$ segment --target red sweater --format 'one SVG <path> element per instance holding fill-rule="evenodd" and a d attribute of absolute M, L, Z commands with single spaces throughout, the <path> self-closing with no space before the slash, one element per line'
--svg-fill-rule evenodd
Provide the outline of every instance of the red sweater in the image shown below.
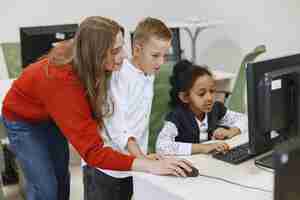
<path fill-rule="evenodd" d="M 48 59 L 44 59 L 25 68 L 21 75 L 13 84 L 5 98 L 3 103 L 2 114 L 9 120 L 20 120 L 32 123 L 48 120 L 51 118 L 57 125 L 68 140 L 76 149 L 84 160 L 91 166 L 104 169 L 121 170 L 130 170 L 135 157 L 125 155 L 113 150 L 112 148 L 103 146 L 103 141 L 99 134 L 97 123 L 92 117 L 91 110 L 87 99 L 85 90 L 74 72 L 73 73 L 71 64 L 57 67 L 48 64 Z M 48 65 L 48 70 L 45 68 Z"/>

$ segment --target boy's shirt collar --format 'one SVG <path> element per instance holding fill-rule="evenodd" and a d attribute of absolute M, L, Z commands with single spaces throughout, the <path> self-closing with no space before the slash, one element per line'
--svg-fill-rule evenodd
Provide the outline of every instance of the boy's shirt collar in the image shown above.
<path fill-rule="evenodd" d="M 141 70 L 136 66 L 133 64 L 131 60 L 126 59 L 124 60 L 125 64 L 127 64 L 130 68 L 131 69 L 136 72 L 143 74 L 145 77 L 151 77 L 155 75 L 147 74 Z"/>
<path fill-rule="evenodd" d="M 131 67 L 129 68 L 139 73 L 143 73 L 144 75 L 144 72 L 138 68 L 133 64 L 131 60 L 126 59 L 123 61 Z"/>

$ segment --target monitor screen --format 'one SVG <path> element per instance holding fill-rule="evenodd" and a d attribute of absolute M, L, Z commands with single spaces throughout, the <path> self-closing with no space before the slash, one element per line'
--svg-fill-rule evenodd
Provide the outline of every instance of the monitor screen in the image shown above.
<path fill-rule="evenodd" d="M 299 200 L 300 198 L 299 182 L 300 174 L 299 165 L 300 167 L 300 139 L 299 138 L 292 140 L 282 144 L 280 146 L 276 147 L 273 156 L 275 167 L 274 192 L 274 200 Z"/>
<path fill-rule="evenodd" d="M 26 67 L 29 64 L 35 61 L 40 57 L 48 52 L 52 48 L 54 43 L 72 38 L 73 38 L 78 27 L 78 24 L 65 24 L 63 25 L 38 26 L 30 27 L 21 27 L 20 30 L 21 53 L 22 61 L 22 67 Z"/>
<path fill-rule="evenodd" d="M 247 89 L 249 128 L 249 146 L 251 154 L 260 154 L 272 149 L 276 142 L 285 140 L 294 136 L 299 135 L 299 127 L 300 123 L 299 119 L 300 113 L 299 107 L 300 97 L 300 54 L 287 56 L 254 63 L 249 63 L 246 70 L 247 80 Z"/>

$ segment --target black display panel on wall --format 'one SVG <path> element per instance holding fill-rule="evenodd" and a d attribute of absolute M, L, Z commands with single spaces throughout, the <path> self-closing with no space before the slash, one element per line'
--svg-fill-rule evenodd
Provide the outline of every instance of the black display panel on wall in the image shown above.
<path fill-rule="evenodd" d="M 72 38 L 73 38 L 78 28 L 78 24 L 64 24 L 62 25 L 36 26 L 28 27 L 21 27 L 20 30 L 21 55 L 22 61 L 22 67 L 24 68 L 29 64 L 35 61 L 43 55 L 47 53 L 53 46 L 54 43 Z"/>

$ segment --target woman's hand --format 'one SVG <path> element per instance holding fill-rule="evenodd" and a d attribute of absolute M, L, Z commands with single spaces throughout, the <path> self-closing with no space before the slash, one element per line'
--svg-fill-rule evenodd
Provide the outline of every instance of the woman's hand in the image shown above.
<path fill-rule="evenodd" d="M 192 170 L 191 166 L 193 165 L 188 161 L 184 159 L 167 158 L 165 158 L 165 159 L 157 161 L 151 165 L 150 169 L 150 173 L 160 175 L 171 175 L 185 177 L 187 176 L 185 172 L 184 173 L 185 170 L 189 172 L 193 171 Z"/>
<path fill-rule="evenodd" d="M 140 159 L 135 159 L 132 168 L 133 171 L 141 171 L 148 172 L 152 174 L 161 175 L 172 175 L 181 177 L 185 177 L 187 176 L 185 172 L 183 171 L 186 171 L 191 172 L 192 170 L 191 165 L 192 167 L 192 163 L 187 160 L 183 159 L 169 158 L 165 158 L 161 160 Z"/>

